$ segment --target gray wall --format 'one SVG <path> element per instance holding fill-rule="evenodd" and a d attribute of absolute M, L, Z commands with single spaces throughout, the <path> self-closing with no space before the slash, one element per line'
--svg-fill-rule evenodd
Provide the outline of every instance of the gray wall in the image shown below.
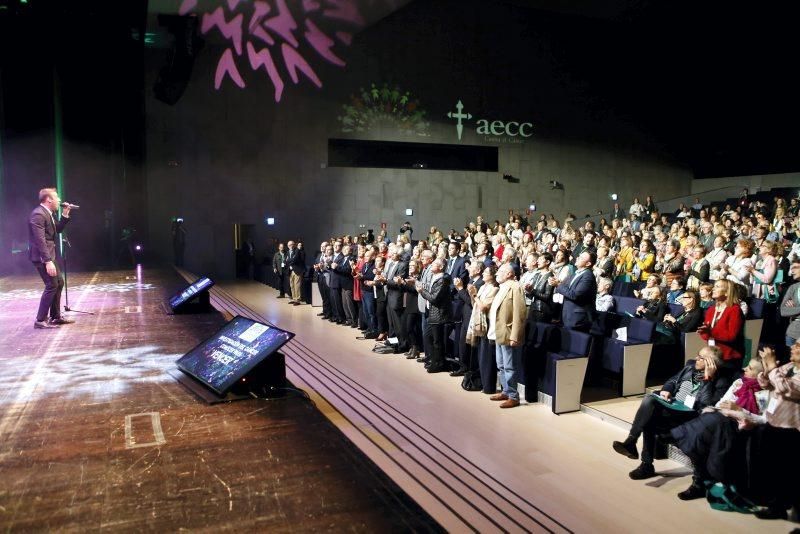
<path fill-rule="evenodd" d="M 403 17 L 413 16 L 408 10 L 356 35 L 346 69 L 320 66 L 318 72 L 325 85 L 320 91 L 303 79 L 296 87 L 288 80 L 282 101 L 276 106 L 266 76 L 246 73 L 248 87 L 242 90 L 227 81 L 219 92 L 213 89 L 213 75 L 219 50 L 210 42 L 195 64 L 193 78 L 184 96 L 172 107 L 150 98 L 147 103 L 147 142 L 148 212 L 152 246 L 165 260 L 171 257 L 169 237 L 170 217 L 183 215 L 187 231 L 187 267 L 223 278 L 234 274 L 233 223 L 254 223 L 258 255 L 264 255 L 272 238 L 304 240 L 311 251 L 330 235 L 357 232 L 361 223 L 378 231 L 381 222 L 387 222 L 391 234 L 406 220 L 405 208 L 414 208 L 415 237 L 421 237 L 431 225 L 459 229 L 479 213 L 490 219 L 506 217 L 508 209 L 523 210 L 535 199 L 539 211 L 563 217 L 568 210 L 579 216 L 610 208 L 609 193 L 617 192 L 625 204 L 634 196 L 674 197 L 690 193 L 691 171 L 654 149 L 643 148 L 635 133 L 620 141 L 617 127 L 613 143 L 600 136 L 557 135 L 554 120 L 542 121 L 531 107 L 546 109 L 548 98 L 539 96 L 532 104 L 525 84 L 513 89 L 504 83 L 502 106 L 493 101 L 493 85 L 515 73 L 502 65 L 481 65 L 481 70 L 495 73 L 485 84 L 462 70 L 447 71 L 449 52 L 408 31 Z M 415 141 L 430 143 L 458 143 L 453 120 L 446 117 L 460 97 L 476 117 L 534 122 L 534 135 L 523 144 L 493 143 L 467 130 L 461 143 L 499 146 L 500 173 L 402 169 L 327 168 L 327 142 L 330 137 Z M 428 137 L 408 137 L 390 125 L 356 135 L 342 133 L 337 117 L 350 95 L 371 82 L 395 84 L 399 78 L 401 87 L 417 94 L 431 121 Z M 163 58 L 156 54 L 148 59 L 148 87 L 152 85 Z M 541 83 L 563 83 L 543 67 Z M 385 41 L 394 61 L 383 61 L 380 43 Z M 504 172 L 520 178 L 521 184 L 510 184 L 501 179 Z M 547 183 L 553 178 L 564 184 L 564 190 L 551 190 Z M 278 224 L 268 228 L 263 220 L 274 216 Z"/>

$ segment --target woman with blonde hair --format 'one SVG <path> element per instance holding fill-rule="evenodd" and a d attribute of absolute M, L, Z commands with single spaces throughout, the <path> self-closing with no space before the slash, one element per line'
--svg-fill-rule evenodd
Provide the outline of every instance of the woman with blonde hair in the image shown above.
<path fill-rule="evenodd" d="M 744 315 L 739 304 L 737 285 L 730 280 L 719 280 L 713 285 L 712 295 L 713 303 L 706 311 L 703 323 L 698 330 L 702 339 L 718 347 L 727 366 L 732 368 L 739 365 L 744 354 Z"/>
<path fill-rule="evenodd" d="M 635 258 L 635 254 L 632 245 L 632 240 L 627 236 L 622 236 L 620 239 L 620 249 L 615 258 L 615 272 L 616 276 L 631 276 Z"/>
<path fill-rule="evenodd" d="M 638 254 L 635 258 L 635 260 L 632 273 L 634 281 L 646 281 L 649 276 L 653 273 L 655 265 L 655 256 L 652 244 L 649 240 L 643 239 L 640 245 Z"/>
<path fill-rule="evenodd" d="M 477 291 L 474 285 L 468 285 L 468 292 L 472 300 L 473 310 L 467 329 L 466 338 L 467 343 L 473 347 L 472 354 L 477 354 L 477 367 L 472 361 L 468 367 L 474 371 L 476 366 L 479 370 L 481 387 L 484 393 L 494 394 L 496 390 L 497 376 L 497 370 L 495 360 L 495 349 L 494 342 L 489 340 L 487 336 L 489 321 L 489 313 L 495 296 L 499 290 L 495 280 L 495 274 L 496 270 L 494 266 L 489 266 L 483 270 L 482 278 L 484 283 Z M 477 379 L 472 383 L 477 385 Z"/>

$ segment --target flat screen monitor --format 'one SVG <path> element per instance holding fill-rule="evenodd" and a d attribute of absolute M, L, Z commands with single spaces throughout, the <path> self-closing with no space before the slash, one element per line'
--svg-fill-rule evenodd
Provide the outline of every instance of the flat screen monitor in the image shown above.
<path fill-rule="evenodd" d="M 268 357 L 277 351 L 296 335 L 294 334 L 238 315 L 213 335 L 195 347 L 175 362 L 179 369 L 198 380 L 219 395 L 225 395 L 230 388 Z"/>
<path fill-rule="evenodd" d="M 172 310 L 176 311 L 189 302 L 198 296 L 208 291 L 215 283 L 208 277 L 201 277 L 187 287 L 176 294 L 169 299 L 169 305 Z"/>

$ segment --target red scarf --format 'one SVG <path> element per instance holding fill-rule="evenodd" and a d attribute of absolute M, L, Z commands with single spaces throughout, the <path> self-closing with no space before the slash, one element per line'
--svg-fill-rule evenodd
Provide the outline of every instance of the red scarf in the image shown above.
<path fill-rule="evenodd" d="M 760 410 L 754 394 L 762 389 L 758 383 L 757 378 L 741 377 L 742 383 L 735 393 L 736 401 L 738 405 L 752 414 L 759 415 Z"/>

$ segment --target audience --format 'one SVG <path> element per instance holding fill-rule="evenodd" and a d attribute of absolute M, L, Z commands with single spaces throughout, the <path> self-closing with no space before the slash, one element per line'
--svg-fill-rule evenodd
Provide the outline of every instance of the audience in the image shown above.
<path fill-rule="evenodd" d="M 358 339 L 374 340 L 376 353 L 397 354 L 422 362 L 430 373 L 450 371 L 467 391 L 484 391 L 506 408 L 520 405 L 517 383 L 524 362 L 539 356 L 532 333 L 541 324 L 591 333 L 599 341 L 612 334 L 595 323 L 614 317 L 606 324 L 625 326 L 632 320 L 623 310 L 636 311 L 636 317 L 654 323 L 653 341 L 680 360 L 670 373 L 683 363 L 683 335 L 696 331 L 708 345 L 678 373 L 665 382 L 659 394 L 645 396 L 627 440 L 613 444 L 617 452 L 638 459 L 637 439 L 644 435 L 641 463 L 630 475 L 634 480 L 654 476 L 655 443 L 675 442 L 693 459 L 696 474 L 690 487 L 678 496 L 684 500 L 704 496 L 708 481 L 728 482 L 723 468 L 735 471 L 741 460 L 718 448 L 710 436 L 752 440 L 757 435 L 759 448 L 772 443 L 780 450 L 798 435 L 800 405 L 795 358 L 800 362 L 800 234 L 799 199 L 776 199 L 771 207 L 745 192 L 738 203 L 703 205 L 697 198 L 691 208 L 682 204 L 675 212 L 660 213 L 651 196 L 642 204 L 636 198 L 627 210 L 618 203 L 611 214 L 580 220 L 570 213 L 561 223 L 552 215 L 543 214 L 535 219 L 511 212 L 505 222 L 478 217 L 465 223 L 462 233 L 433 226 L 422 240 L 412 241 L 408 222 L 393 242 L 385 231 L 333 238 L 323 243 L 309 272 L 323 299 L 321 318 L 362 330 Z M 272 264 L 275 276 L 289 271 L 292 305 L 301 303 L 299 282 L 305 266 L 304 254 L 291 241 L 284 250 L 282 243 Z M 763 516 L 783 517 L 793 494 L 771 492 Z M 766 325 L 760 339 L 745 340 L 745 317 L 756 310 Z M 781 346 L 777 356 L 745 360 L 765 342 Z M 783 346 L 792 348 L 792 362 L 778 365 Z M 777 412 L 763 406 L 766 395 L 768 390 Z"/>

